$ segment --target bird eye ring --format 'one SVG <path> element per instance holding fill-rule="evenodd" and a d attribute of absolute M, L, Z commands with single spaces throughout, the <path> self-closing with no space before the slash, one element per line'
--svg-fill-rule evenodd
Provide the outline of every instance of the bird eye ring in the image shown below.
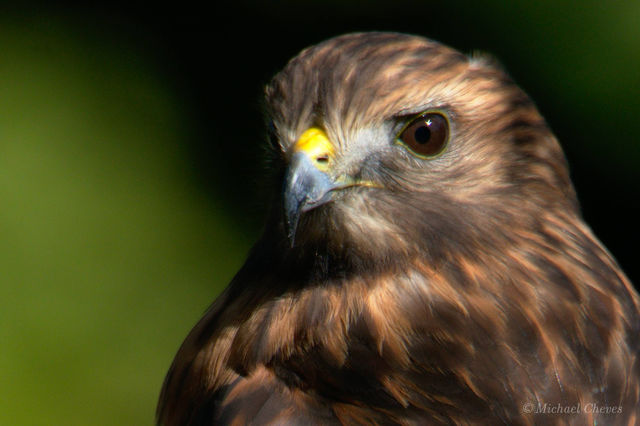
<path fill-rule="evenodd" d="M 423 112 L 403 127 L 396 138 L 398 142 L 408 148 L 409 152 L 418 157 L 424 159 L 433 159 L 444 151 L 449 139 L 449 123 L 447 118 L 442 114 L 438 112 Z"/>

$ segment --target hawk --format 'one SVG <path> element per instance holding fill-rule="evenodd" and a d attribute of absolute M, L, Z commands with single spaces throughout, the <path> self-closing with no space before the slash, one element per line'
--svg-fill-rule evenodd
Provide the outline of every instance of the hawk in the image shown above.
<path fill-rule="evenodd" d="M 302 51 L 265 88 L 274 174 L 273 201 L 264 232 L 241 269 L 184 341 L 167 375 L 159 401 L 158 422 L 163 425 L 322 424 L 434 425 L 445 424 L 516 424 L 633 425 L 640 420 L 640 323 L 638 294 L 610 254 L 583 221 L 562 149 L 531 100 L 492 60 L 467 56 L 426 38 L 393 33 L 357 33 L 334 38 Z"/>

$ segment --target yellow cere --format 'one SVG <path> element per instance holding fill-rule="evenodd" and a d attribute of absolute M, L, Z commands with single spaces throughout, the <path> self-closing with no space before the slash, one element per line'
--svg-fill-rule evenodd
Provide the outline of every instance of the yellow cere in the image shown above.
<path fill-rule="evenodd" d="M 313 127 L 306 130 L 300 137 L 294 146 L 294 152 L 304 152 L 314 163 L 317 168 L 324 171 L 328 169 L 334 154 L 335 150 L 334 146 L 329 140 L 325 132 L 319 128 Z"/>

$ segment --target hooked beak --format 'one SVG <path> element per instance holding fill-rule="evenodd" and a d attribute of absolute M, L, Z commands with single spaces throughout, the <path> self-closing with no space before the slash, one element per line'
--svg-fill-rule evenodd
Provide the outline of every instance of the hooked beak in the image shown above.
<path fill-rule="evenodd" d="M 294 154 L 286 176 L 284 192 L 284 204 L 288 236 L 292 246 L 293 246 L 297 227 L 301 214 L 326 203 L 331 200 L 331 191 L 338 188 L 338 187 L 326 173 L 316 168 L 309 157 L 303 153 L 299 152 Z"/>
<path fill-rule="evenodd" d="M 334 177 L 332 172 L 334 168 L 335 154 L 335 149 L 325 133 L 320 129 L 313 127 L 303 133 L 293 147 L 291 161 L 285 177 L 284 190 L 284 209 L 287 233 L 291 246 L 294 246 L 296 232 L 299 220 L 303 213 L 316 208 L 332 200 L 332 196 L 335 191 L 357 186 L 363 187 L 382 188 L 379 184 L 370 181 L 344 176 Z"/>
<path fill-rule="evenodd" d="M 334 181 L 328 173 L 333 162 L 334 154 L 334 148 L 323 131 L 316 128 L 312 128 L 305 131 L 293 147 L 293 153 L 284 184 L 284 208 L 288 237 L 293 247 L 296 231 L 301 214 L 326 203 L 331 200 L 331 192 L 341 186 Z"/>

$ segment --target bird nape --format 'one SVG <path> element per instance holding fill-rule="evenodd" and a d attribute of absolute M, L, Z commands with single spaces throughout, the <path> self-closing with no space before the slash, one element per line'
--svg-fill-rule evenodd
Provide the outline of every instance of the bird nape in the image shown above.
<path fill-rule="evenodd" d="M 483 57 L 470 57 L 422 37 L 391 33 L 360 33 L 334 38 L 300 52 L 265 88 L 277 184 L 265 230 L 236 276 L 184 341 L 166 377 L 156 414 L 161 425 L 264 424 L 521 424 L 630 425 L 640 421 L 639 313 L 640 299 L 619 266 L 583 221 L 561 147 L 530 99 L 505 73 Z"/>

